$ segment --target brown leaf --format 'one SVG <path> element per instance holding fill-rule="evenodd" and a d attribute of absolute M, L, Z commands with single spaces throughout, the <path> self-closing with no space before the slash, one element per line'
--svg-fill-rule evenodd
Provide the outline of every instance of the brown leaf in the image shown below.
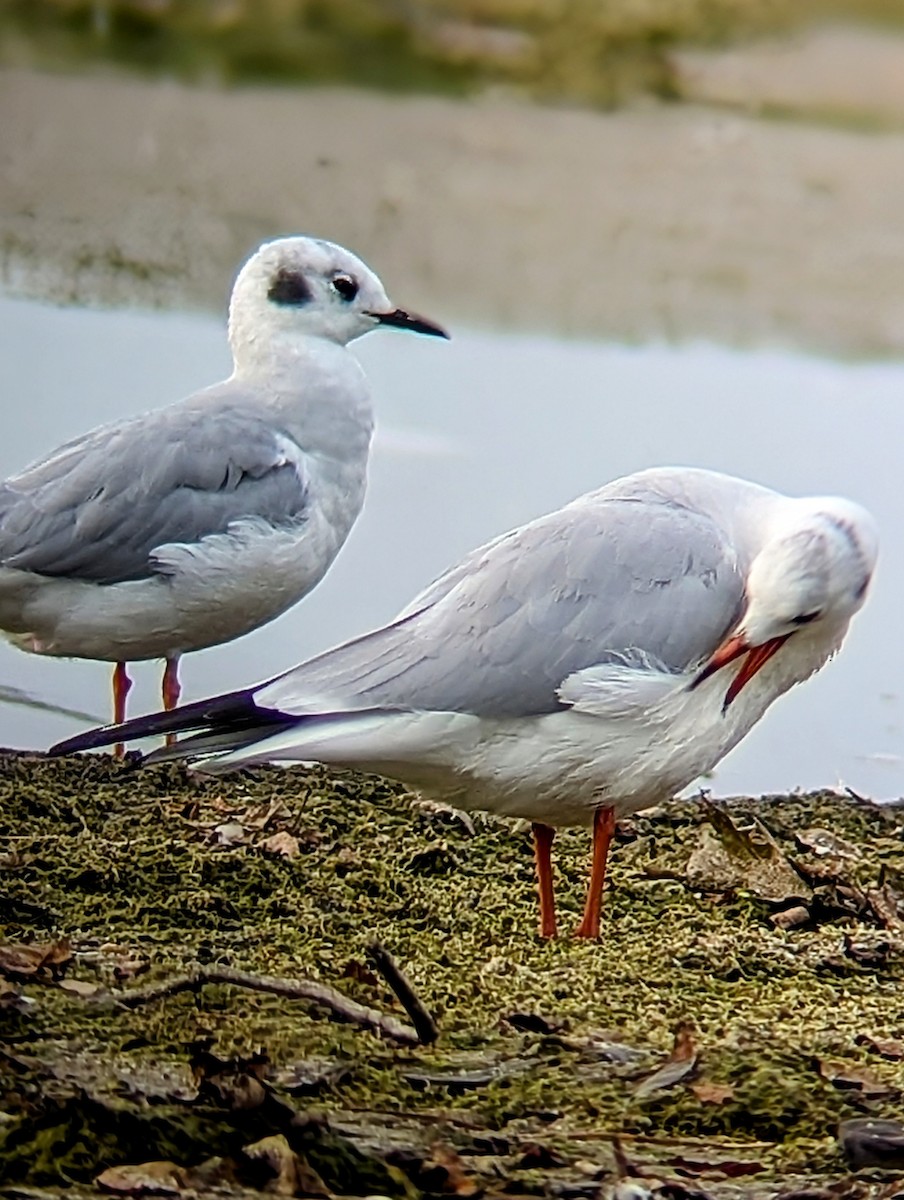
<path fill-rule="evenodd" d="M 375 987 L 379 986 L 381 982 L 378 976 L 363 963 L 355 959 L 351 959 L 344 966 L 341 973 L 341 978 L 348 978 L 364 984 L 370 987 Z"/>
<path fill-rule="evenodd" d="M 566 1160 L 552 1148 L 539 1142 L 530 1142 L 522 1145 L 522 1156 L 517 1165 L 521 1169 L 543 1169 L 560 1168 L 568 1165 Z"/>
<path fill-rule="evenodd" d="M 786 930 L 795 928 L 806 923 L 810 920 L 810 912 L 805 906 L 796 905 L 770 915 L 770 922 L 777 928 Z"/>
<path fill-rule="evenodd" d="M 243 1148 L 243 1153 L 248 1159 L 260 1161 L 271 1175 L 263 1189 L 269 1193 L 284 1196 L 305 1196 L 328 1197 L 332 1196 L 322 1180 L 305 1159 L 292 1149 L 284 1135 L 276 1134 L 262 1139 Z"/>
<path fill-rule="evenodd" d="M 71 979 L 63 979 L 59 985 L 60 989 L 82 997 L 88 997 L 96 995 L 100 990 L 100 985 L 86 981 Z"/>
<path fill-rule="evenodd" d="M 260 848 L 271 854 L 291 859 L 299 854 L 300 849 L 298 840 L 291 834 L 283 830 L 275 833 L 258 844 Z"/>
<path fill-rule="evenodd" d="M 266 807 L 261 805 L 250 808 L 243 816 L 243 823 L 251 827 L 262 831 L 276 817 L 287 813 L 285 802 L 281 799 L 275 797 Z"/>
<path fill-rule="evenodd" d="M 731 1085 L 715 1083 L 708 1080 L 701 1080 L 690 1084 L 690 1089 L 699 1100 L 704 1103 L 721 1104 L 734 1097 L 734 1090 Z"/>
<path fill-rule="evenodd" d="M 892 951 L 892 946 L 888 940 L 863 937 L 856 941 L 846 933 L 843 940 L 845 955 L 860 966 L 870 969 L 880 969 L 886 967 Z"/>
<path fill-rule="evenodd" d="M 655 1091 L 672 1087 L 692 1075 L 697 1066 L 698 1053 L 694 1036 L 694 1026 L 692 1021 L 683 1021 L 676 1027 L 673 1048 L 669 1057 L 657 1070 L 641 1079 L 634 1087 L 634 1096 L 641 1098 Z"/>
<path fill-rule="evenodd" d="M 688 885 L 702 890 L 719 892 L 743 890 L 768 901 L 785 902 L 791 899 L 808 900 L 812 892 L 765 827 L 755 819 L 751 829 L 744 829 L 736 825 L 724 807 L 703 801 L 703 811 L 708 824 L 701 826 L 699 840 L 688 861 L 685 871 Z"/>
<path fill-rule="evenodd" d="M 148 971 L 150 967 L 150 958 L 143 956 L 137 957 L 127 954 L 117 960 L 113 968 L 113 974 L 115 979 L 120 982 L 128 981 Z"/>
<path fill-rule="evenodd" d="M 203 1044 L 195 1049 L 190 1064 L 193 1076 L 200 1094 L 204 1093 L 215 1098 L 218 1103 L 234 1111 L 249 1110 L 261 1106 L 272 1093 L 265 1080 L 269 1065 L 268 1059 L 262 1055 L 255 1055 L 247 1059 L 222 1060 L 207 1051 Z"/>
<path fill-rule="evenodd" d="M 71 944 L 66 937 L 55 942 L 40 946 L 4 943 L 0 945 L 0 973 L 12 979 L 25 980 L 31 979 L 46 980 L 55 980 L 61 977 L 72 958 Z"/>
<path fill-rule="evenodd" d="M 796 834 L 795 839 L 801 848 L 809 851 L 818 856 L 837 859 L 855 860 L 862 857 L 860 849 L 852 843 L 846 841 L 827 828 L 815 827 Z"/>
<path fill-rule="evenodd" d="M 900 911 L 902 896 L 889 882 L 885 882 L 881 887 L 867 889 L 866 898 L 871 909 L 881 926 L 887 929 L 900 929 L 904 927 Z"/>
<path fill-rule="evenodd" d="M 429 1158 L 424 1161 L 418 1176 L 418 1185 L 425 1190 L 461 1196 L 472 1196 L 482 1189 L 475 1180 L 466 1174 L 458 1153 L 450 1146 L 444 1143 L 435 1143 L 431 1146 Z"/>
<path fill-rule="evenodd" d="M 864 1045 L 887 1059 L 894 1061 L 904 1059 L 904 1042 L 894 1039 L 882 1038 L 867 1034 L 860 1034 L 854 1040 L 857 1045 Z"/>
<path fill-rule="evenodd" d="M 153 1161 L 139 1165 L 126 1165 L 111 1167 L 100 1174 L 94 1182 L 102 1190 L 122 1195 L 177 1195 L 186 1185 L 186 1173 L 177 1165 L 168 1161 Z"/>
<path fill-rule="evenodd" d="M 759 1173 L 767 1169 L 765 1164 L 757 1160 L 741 1159 L 733 1156 L 729 1158 L 717 1152 L 681 1153 L 666 1157 L 663 1161 L 670 1166 L 688 1173 L 695 1179 L 704 1173 L 718 1174 L 730 1178 L 735 1178 Z"/>
<path fill-rule="evenodd" d="M 817 1059 L 817 1065 L 820 1075 L 835 1086 L 843 1090 L 855 1091 L 867 1099 L 882 1099 L 898 1094 L 898 1089 L 878 1079 L 869 1068 L 840 1061 Z"/>
<path fill-rule="evenodd" d="M 229 821 L 216 826 L 213 831 L 213 840 L 216 844 L 228 847 L 244 844 L 245 839 L 245 831 L 243 825 L 237 821 Z"/>

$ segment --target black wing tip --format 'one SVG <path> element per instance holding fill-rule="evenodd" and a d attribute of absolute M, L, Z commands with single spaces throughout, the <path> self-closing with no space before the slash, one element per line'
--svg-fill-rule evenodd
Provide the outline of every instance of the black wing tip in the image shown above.
<path fill-rule="evenodd" d="M 253 698 L 253 688 L 238 691 L 196 702 L 167 711 L 161 711 L 120 723 L 101 726 L 62 740 L 51 746 L 47 752 L 49 757 L 62 757 L 119 743 L 155 736 L 201 729 L 218 720 L 234 720 L 244 718 L 256 710 Z"/>

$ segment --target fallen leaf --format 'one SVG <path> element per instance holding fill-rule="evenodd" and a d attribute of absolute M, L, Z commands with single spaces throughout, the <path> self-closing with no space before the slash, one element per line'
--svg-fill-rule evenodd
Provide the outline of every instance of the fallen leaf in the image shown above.
<path fill-rule="evenodd" d="M 207 1050 L 203 1044 L 195 1049 L 190 1064 L 193 1076 L 200 1095 L 204 1093 L 215 1098 L 218 1103 L 233 1111 L 250 1110 L 260 1106 L 273 1094 L 265 1080 L 270 1061 L 264 1056 L 255 1055 L 248 1059 L 221 1060 Z"/>
<path fill-rule="evenodd" d="M 283 1133 L 266 1137 L 255 1143 L 245 1146 L 242 1152 L 246 1158 L 261 1163 L 270 1175 L 263 1189 L 272 1194 L 286 1196 L 306 1196 L 329 1197 L 331 1194 L 319 1176 L 301 1155 L 294 1152 Z"/>
<path fill-rule="evenodd" d="M 122 982 L 132 979 L 150 970 L 150 958 L 143 956 L 137 957 L 127 954 L 117 960 L 113 968 L 113 975 L 117 981 Z"/>
<path fill-rule="evenodd" d="M 886 1098 L 898 1094 L 898 1089 L 878 1079 L 869 1068 L 854 1064 L 831 1060 L 817 1059 L 817 1066 L 820 1075 L 839 1089 L 858 1092 L 863 1098 L 873 1100 Z"/>
<path fill-rule="evenodd" d="M 733 1178 L 760 1173 L 767 1169 L 764 1163 L 757 1160 L 747 1160 L 734 1157 L 726 1158 L 716 1150 L 711 1155 L 704 1152 L 696 1153 L 682 1153 L 666 1157 L 663 1161 L 672 1167 L 688 1173 L 694 1178 L 705 1172 Z"/>
<path fill-rule="evenodd" d="M 878 969 L 887 966 L 892 949 L 891 943 L 884 939 L 871 940 L 866 938 L 862 938 L 856 941 L 847 933 L 844 937 L 844 951 L 847 956 L 859 965 L 871 969 Z"/>
<path fill-rule="evenodd" d="M 876 1037 L 868 1034 L 860 1034 L 855 1039 L 855 1044 L 867 1046 L 883 1057 L 893 1061 L 904 1059 L 904 1042 L 894 1039 Z"/>
<path fill-rule="evenodd" d="M 4 943 L 0 945 L 0 973 L 12 979 L 25 980 L 33 979 L 48 980 L 55 980 L 61 977 L 73 956 L 68 937 L 55 942 L 40 946 Z"/>
<path fill-rule="evenodd" d="M 541 1169 L 560 1168 L 568 1165 L 566 1160 L 552 1148 L 541 1143 L 529 1142 L 522 1146 L 522 1155 L 517 1165 L 519 1169 Z"/>
<path fill-rule="evenodd" d="M 365 984 L 369 987 L 378 987 L 381 983 L 380 978 L 363 963 L 355 959 L 351 959 L 344 966 L 341 973 L 341 978 L 348 978 Z"/>
<path fill-rule="evenodd" d="M 313 1095 L 332 1088 L 348 1078 L 351 1073 L 351 1067 L 347 1062 L 339 1061 L 329 1057 L 313 1057 L 287 1065 L 272 1073 L 272 1083 L 292 1095 Z"/>
<path fill-rule="evenodd" d="M 699 1100 L 704 1103 L 721 1104 L 734 1097 L 734 1090 L 731 1085 L 715 1083 L 707 1080 L 701 1080 L 690 1084 L 690 1089 Z"/>
<path fill-rule="evenodd" d="M 294 836 L 286 831 L 278 831 L 258 844 L 265 852 L 290 859 L 296 857 L 300 851 L 299 842 Z"/>
<path fill-rule="evenodd" d="M 217 825 L 213 830 L 214 840 L 217 844 L 228 847 L 242 844 L 245 839 L 245 831 L 243 825 L 235 820 Z"/>
<path fill-rule="evenodd" d="M 772 914 L 770 920 L 774 927 L 787 930 L 798 927 L 808 922 L 811 916 L 809 910 L 803 906 L 797 905 Z"/>
<path fill-rule="evenodd" d="M 795 839 L 800 847 L 822 857 L 829 857 L 840 859 L 856 860 L 862 856 L 859 848 L 825 828 L 815 827 L 796 834 Z"/>
<path fill-rule="evenodd" d="M 444 1143 L 436 1143 L 431 1146 L 429 1156 L 423 1163 L 418 1178 L 418 1186 L 426 1192 L 438 1192 L 463 1196 L 472 1196 L 482 1189 L 475 1180 L 466 1174 L 460 1157 L 454 1149 Z"/>
<path fill-rule="evenodd" d="M 682 1021 L 676 1028 L 673 1047 L 669 1057 L 658 1069 L 641 1079 L 634 1087 L 634 1097 L 642 1098 L 656 1091 L 672 1087 L 688 1078 L 697 1068 L 698 1054 L 694 1037 L 694 1024 L 689 1021 Z"/>
<path fill-rule="evenodd" d="M 250 827 L 262 830 L 277 816 L 287 813 L 286 805 L 282 799 L 275 798 L 270 801 L 268 806 L 256 806 L 248 810 L 243 816 L 243 822 Z"/>
<path fill-rule="evenodd" d="M 812 892 L 767 829 L 755 819 L 751 829 L 743 829 L 734 822 L 724 807 L 703 800 L 704 817 L 708 823 L 701 827 L 699 840 L 688 861 L 685 870 L 688 885 L 702 890 L 722 892 L 743 890 L 769 902 L 786 902 L 791 899 L 808 900 Z"/>
<path fill-rule="evenodd" d="M 186 1185 L 186 1173 L 177 1165 L 168 1161 L 152 1161 L 141 1165 L 126 1165 L 110 1167 L 100 1174 L 94 1181 L 99 1188 L 109 1192 L 124 1195 L 177 1195 Z"/>
<path fill-rule="evenodd" d="M 88 997 L 96 995 L 100 990 L 100 985 L 86 981 L 71 979 L 63 979 L 59 985 L 60 989 L 79 996 Z"/>
<path fill-rule="evenodd" d="M 868 904 L 880 925 L 887 929 L 901 929 L 904 925 L 899 909 L 904 898 L 889 882 L 885 882 L 881 887 L 867 889 L 866 896 Z"/>

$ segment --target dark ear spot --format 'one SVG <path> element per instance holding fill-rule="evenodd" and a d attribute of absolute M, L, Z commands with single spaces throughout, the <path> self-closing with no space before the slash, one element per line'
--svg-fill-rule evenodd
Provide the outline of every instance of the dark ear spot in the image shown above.
<path fill-rule="evenodd" d="M 303 275 L 283 268 L 272 278 L 268 292 L 268 297 L 272 302 L 283 305 L 301 306 L 309 302 L 312 298 L 312 294 Z"/>

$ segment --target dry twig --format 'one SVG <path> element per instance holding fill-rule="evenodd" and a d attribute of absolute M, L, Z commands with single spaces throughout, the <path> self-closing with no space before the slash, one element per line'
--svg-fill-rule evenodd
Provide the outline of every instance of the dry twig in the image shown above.
<path fill-rule="evenodd" d="M 177 975 L 162 983 L 142 988 L 112 993 L 112 998 L 120 1007 L 133 1008 L 188 991 L 197 991 L 209 984 L 231 985 L 268 993 L 291 999 L 305 1000 L 328 1009 L 340 1019 L 369 1029 L 403 1045 L 416 1045 L 423 1041 L 416 1030 L 389 1016 L 354 1001 L 327 985 L 306 979 L 294 979 L 254 974 L 229 967 L 194 964 L 186 974 Z"/>
<path fill-rule="evenodd" d="M 417 996 L 410 982 L 395 958 L 380 941 L 374 940 L 367 947 L 368 956 L 394 992 L 410 1018 L 421 1044 L 431 1044 L 439 1037 L 439 1031 L 435 1020 Z"/>

